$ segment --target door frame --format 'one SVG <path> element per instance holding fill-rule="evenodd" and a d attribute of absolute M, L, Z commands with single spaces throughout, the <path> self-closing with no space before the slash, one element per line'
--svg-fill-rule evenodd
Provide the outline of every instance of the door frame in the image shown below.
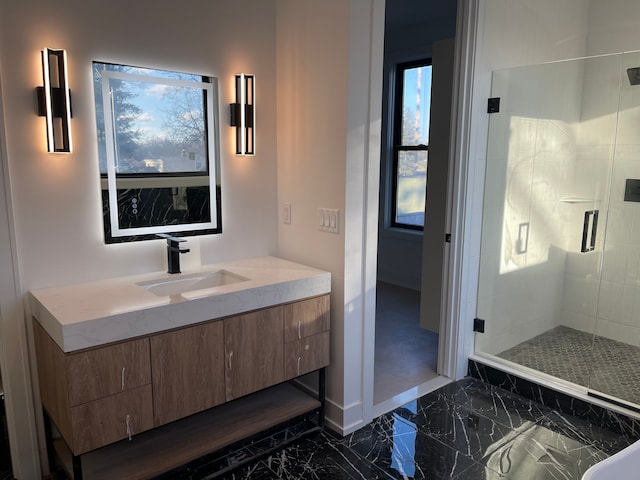
<path fill-rule="evenodd" d="M 482 34 L 479 20 L 484 12 L 484 0 L 458 0 L 455 54 L 451 136 L 450 141 L 449 177 L 446 230 L 451 233 L 451 242 L 445 247 L 443 273 L 442 304 L 438 358 L 438 373 L 455 380 L 460 379 L 467 375 L 469 357 L 473 354 L 473 321 L 477 297 L 477 269 L 479 261 L 474 252 L 480 248 L 474 226 L 473 191 L 478 176 L 470 157 L 476 134 L 472 120 L 473 97 L 476 45 L 480 43 Z"/>
<path fill-rule="evenodd" d="M 467 318 L 469 310 L 475 310 L 476 293 L 469 296 L 477 284 L 477 277 L 473 280 L 473 261 L 469 259 L 466 250 L 473 242 L 471 223 L 471 196 L 467 192 L 475 177 L 469 157 L 472 143 L 471 115 L 478 22 L 482 10 L 481 0 L 458 0 L 456 28 L 453 97 L 451 128 L 447 212 L 446 226 L 453 238 L 444 251 L 442 302 L 437 374 L 456 380 L 466 376 L 468 358 L 473 352 L 473 333 L 471 327 L 474 317 Z M 364 181 L 367 201 L 364 212 L 365 218 L 377 220 L 366 222 L 367 234 L 362 258 L 366 273 L 363 277 L 364 320 L 363 329 L 363 356 L 364 364 L 362 380 L 364 425 L 373 419 L 373 404 L 375 324 L 375 293 L 376 279 L 379 176 L 375 172 L 380 172 L 380 157 L 378 149 L 377 155 L 369 151 Z M 379 43 L 380 37 L 384 38 L 384 29 L 373 31 L 372 38 Z M 381 112 L 372 108 L 370 122 Z M 374 67 L 381 67 L 381 58 L 377 58 L 378 62 L 372 62 Z M 378 44 L 375 53 L 382 56 L 381 45 Z M 380 80 L 379 93 L 383 94 Z M 375 76 L 373 67 L 370 75 Z"/>

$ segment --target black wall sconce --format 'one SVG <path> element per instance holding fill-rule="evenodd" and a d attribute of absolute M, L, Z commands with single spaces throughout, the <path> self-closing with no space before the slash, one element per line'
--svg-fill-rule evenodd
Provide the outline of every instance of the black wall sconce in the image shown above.
<path fill-rule="evenodd" d="M 230 105 L 230 122 L 231 126 L 236 127 L 236 154 L 243 155 L 251 155 L 255 154 L 255 112 L 254 104 L 255 92 L 255 80 L 254 75 L 239 74 L 235 76 L 236 102 Z"/>
<path fill-rule="evenodd" d="M 44 87 L 36 87 L 38 106 L 38 115 L 46 117 L 47 141 L 47 152 L 66 153 L 72 152 L 72 144 L 70 124 L 71 115 L 71 101 L 68 83 L 66 51 L 46 48 L 42 52 L 42 62 Z"/>

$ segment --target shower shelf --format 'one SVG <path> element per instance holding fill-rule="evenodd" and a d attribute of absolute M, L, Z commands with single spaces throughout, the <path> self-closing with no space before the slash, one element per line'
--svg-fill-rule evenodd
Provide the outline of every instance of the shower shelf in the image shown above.
<path fill-rule="evenodd" d="M 559 202 L 572 204 L 589 203 L 593 203 L 600 202 L 603 200 L 594 198 L 578 197 L 562 197 Z"/>

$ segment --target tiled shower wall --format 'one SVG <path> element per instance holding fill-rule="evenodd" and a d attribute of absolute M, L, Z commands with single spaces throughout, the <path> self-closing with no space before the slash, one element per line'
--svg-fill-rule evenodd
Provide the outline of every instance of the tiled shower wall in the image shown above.
<path fill-rule="evenodd" d="M 599 68 L 599 74 L 591 73 L 591 83 L 585 85 L 583 114 L 578 157 L 587 161 L 580 172 L 600 179 L 598 194 L 606 192 L 605 180 L 611 178 L 611 188 L 608 216 L 600 214 L 599 234 L 604 234 L 604 249 L 586 254 L 569 254 L 565 277 L 565 291 L 562 324 L 640 347 L 640 203 L 624 201 L 625 179 L 640 179 L 640 85 L 631 86 L 626 73 L 627 67 L 640 66 L 640 53 L 626 54 L 609 68 Z M 608 101 L 610 107 L 610 114 L 594 115 L 599 101 L 601 112 Z M 617 74 L 621 69 L 619 107 L 617 98 L 618 91 Z M 610 178 L 604 167 L 613 172 Z M 603 88 L 608 81 L 610 90 Z M 606 205 L 602 201 L 601 214 Z"/>
<path fill-rule="evenodd" d="M 611 197 L 609 210 L 610 214 L 602 266 L 602 278 L 596 327 L 596 334 L 634 345 L 640 346 L 640 203 L 624 201 L 625 179 L 640 179 L 640 85 L 631 85 L 626 74 L 627 68 L 640 66 L 640 53 L 630 53 L 623 56 L 621 91 Z"/>
<path fill-rule="evenodd" d="M 602 253 L 607 221 L 607 198 L 609 194 L 610 176 L 615 144 L 617 119 L 620 66 L 620 56 L 585 59 L 581 94 L 580 117 L 577 127 L 576 167 L 572 184 L 566 195 L 574 201 L 563 203 L 561 207 L 566 210 L 569 221 L 564 227 L 566 260 L 561 324 L 579 330 L 594 333 L 597 313 Z M 581 252 L 583 228 L 585 211 L 599 211 L 595 251 Z"/>

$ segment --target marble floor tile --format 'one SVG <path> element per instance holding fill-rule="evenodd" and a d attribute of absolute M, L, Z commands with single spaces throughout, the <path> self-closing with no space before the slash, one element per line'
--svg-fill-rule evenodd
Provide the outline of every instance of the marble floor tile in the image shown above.
<path fill-rule="evenodd" d="M 452 383 L 437 391 L 439 395 L 447 401 L 464 406 L 474 413 L 482 415 L 495 421 L 504 426 L 514 429 L 528 423 L 540 421 L 548 415 L 551 409 L 528 399 L 483 382 L 474 378 L 468 378 Z"/>
<path fill-rule="evenodd" d="M 311 438 L 306 439 L 266 458 L 262 462 L 271 471 L 272 477 L 257 477 L 289 480 L 302 479 L 332 479 L 341 480 L 390 479 L 391 477 L 371 462 L 364 459 L 349 448 L 339 439 L 334 439 L 331 435 L 324 433 Z M 247 477 L 253 479 L 254 475 Z"/>
<path fill-rule="evenodd" d="M 419 433 L 416 426 L 398 414 L 394 412 L 381 416 L 370 424 L 345 438 L 343 442 L 348 447 L 389 474 L 393 478 L 402 479 L 406 478 L 436 480 L 449 479 L 469 468 L 473 463 L 472 459 L 461 452 L 448 446 L 434 438 Z"/>
<path fill-rule="evenodd" d="M 539 426 L 535 425 L 530 428 L 527 434 L 516 435 L 506 443 L 501 445 L 489 455 L 482 459 L 480 463 L 484 464 L 489 470 L 512 479 L 555 480 L 580 479 L 585 471 L 598 460 L 592 457 L 583 460 L 571 455 L 563 448 L 557 449 L 545 443 L 544 435 L 536 431 Z"/>
<path fill-rule="evenodd" d="M 224 470 L 252 454 L 266 452 L 283 440 L 297 435 L 302 427 L 294 423 L 271 431 L 262 438 L 236 445 L 221 454 L 209 456 L 161 477 L 179 480 L 209 480 L 215 478 L 226 480 L 390 480 L 578 480 L 589 467 L 637 440 L 639 436 L 634 430 L 614 431 L 593 421 L 562 413 L 476 379 L 468 378 L 443 387 L 378 418 L 359 430 L 342 438 L 327 431 L 300 439 L 285 447 L 232 471 Z"/>
<path fill-rule="evenodd" d="M 562 437 L 581 445 L 588 445 L 598 449 L 609 455 L 613 454 L 635 442 L 639 438 L 637 434 L 615 432 L 607 428 L 604 428 L 589 420 L 566 415 L 556 411 L 552 411 L 539 422 L 546 428 L 562 435 Z"/>
<path fill-rule="evenodd" d="M 418 433 L 435 439 L 473 459 L 478 460 L 497 448 L 511 432 L 510 428 L 499 423 L 492 419 L 471 410 L 464 405 L 448 402 L 442 396 L 430 396 L 427 401 L 419 399 L 417 404 L 416 414 L 406 417 L 406 409 L 397 412 L 407 421 L 416 425 Z"/>
<path fill-rule="evenodd" d="M 517 479 L 513 479 L 505 475 L 492 470 L 479 463 L 474 463 L 472 466 L 454 477 L 453 480 L 519 480 Z M 534 479 L 526 479 L 530 480 Z"/>
<path fill-rule="evenodd" d="M 276 478 L 274 472 L 268 468 L 264 461 L 257 461 L 248 466 L 240 468 L 221 476 L 215 470 L 210 470 L 207 472 L 194 472 L 192 476 L 187 478 L 190 480 L 262 480 L 273 480 Z"/>
<path fill-rule="evenodd" d="M 211 479 L 224 480 L 321 480 L 325 479 L 348 480 L 390 480 L 392 477 L 372 463 L 367 461 L 345 446 L 341 440 L 333 438 L 331 434 L 323 433 L 299 441 L 247 466 L 239 468 L 221 476 L 214 465 L 201 467 L 171 478 L 195 480 L 207 480 Z"/>
<path fill-rule="evenodd" d="M 471 375 L 481 381 L 493 385 L 500 390 L 506 390 L 510 392 L 516 392 L 521 396 L 531 400 L 537 404 L 546 406 L 547 410 L 561 412 L 571 417 L 587 419 L 594 424 L 628 437 L 637 438 L 640 434 L 640 421 L 581 399 L 573 397 L 567 393 L 560 392 L 544 386 L 538 385 L 533 382 L 474 361 L 470 361 L 469 366 Z"/>

